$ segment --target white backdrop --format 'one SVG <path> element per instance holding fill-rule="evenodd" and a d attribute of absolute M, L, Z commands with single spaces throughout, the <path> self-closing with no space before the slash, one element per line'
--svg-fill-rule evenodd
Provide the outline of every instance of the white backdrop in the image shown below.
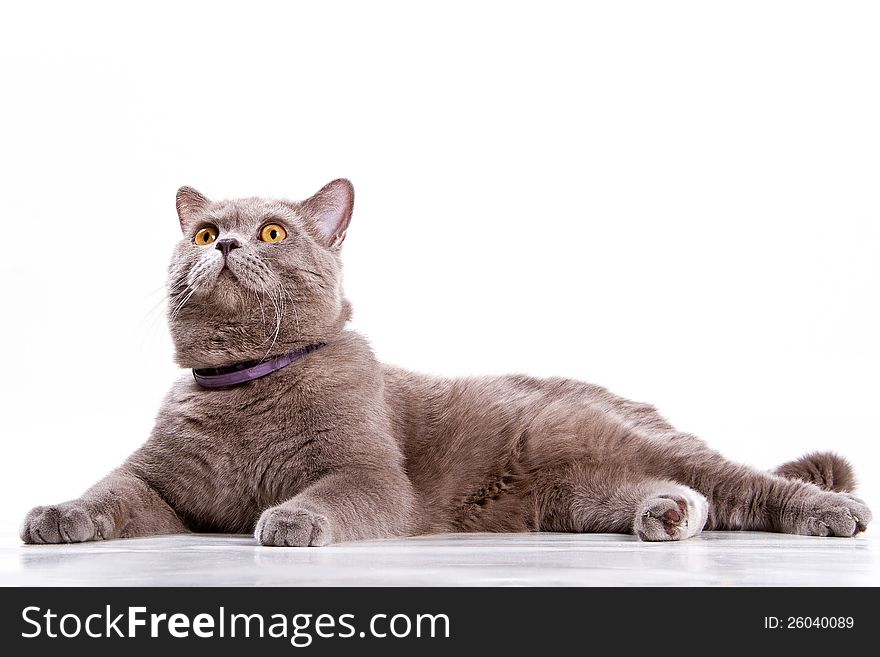
<path fill-rule="evenodd" d="M 357 190 L 355 214 L 345 247 L 347 293 L 355 305 L 355 327 L 368 334 L 380 358 L 412 368 L 444 374 L 523 372 L 584 378 L 660 407 L 673 421 L 737 459 L 767 468 L 811 449 L 835 448 L 856 462 L 866 499 L 879 507 L 878 452 L 880 230 L 878 226 L 880 7 L 875 3 L 760 2 L 598 3 L 447 2 L 433 4 L 376 2 L 197 3 L 6 5 L 0 35 L 0 163 L 2 236 L 2 459 L 0 528 L 14 531 L 29 506 L 74 498 L 145 440 L 161 397 L 176 375 L 162 310 L 164 268 L 178 233 L 173 194 L 184 183 L 218 197 L 259 194 L 303 198 L 334 177 L 350 177 Z"/>

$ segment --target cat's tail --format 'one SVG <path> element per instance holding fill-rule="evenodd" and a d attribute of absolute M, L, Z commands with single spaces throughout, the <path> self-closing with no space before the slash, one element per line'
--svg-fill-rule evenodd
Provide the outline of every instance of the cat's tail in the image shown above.
<path fill-rule="evenodd" d="M 847 492 L 854 490 L 856 486 L 856 481 L 853 469 L 847 460 L 833 452 L 812 452 L 792 461 L 782 464 L 772 472 L 786 477 L 799 479 L 816 485 L 828 491 Z"/>

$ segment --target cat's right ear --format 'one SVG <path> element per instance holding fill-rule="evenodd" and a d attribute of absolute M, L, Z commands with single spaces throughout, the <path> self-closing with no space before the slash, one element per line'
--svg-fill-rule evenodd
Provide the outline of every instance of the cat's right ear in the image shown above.
<path fill-rule="evenodd" d="M 185 232 L 197 214 L 206 207 L 210 203 L 209 199 L 193 188 L 185 186 L 177 190 L 176 201 L 176 206 L 181 228 Z"/>

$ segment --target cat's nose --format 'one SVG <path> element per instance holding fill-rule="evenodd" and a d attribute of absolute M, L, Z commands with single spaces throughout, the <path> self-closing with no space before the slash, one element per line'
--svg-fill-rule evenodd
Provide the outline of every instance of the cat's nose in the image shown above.
<path fill-rule="evenodd" d="M 233 238 L 227 238 L 216 241 L 216 248 L 222 251 L 224 258 L 228 257 L 229 252 L 233 249 L 238 248 L 241 246 L 238 240 Z"/>

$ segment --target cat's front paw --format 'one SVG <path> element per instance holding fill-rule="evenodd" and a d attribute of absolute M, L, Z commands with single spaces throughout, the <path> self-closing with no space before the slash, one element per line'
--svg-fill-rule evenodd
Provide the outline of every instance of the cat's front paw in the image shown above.
<path fill-rule="evenodd" d="M 266 510 L 261 516 L 256 526 L 255 536 L 259 543 L 264 546 L 298 547 L 315 546 L 323 546 L 332 542 L 332 534 L 328 520 L 323 515 L 299 508 L 289 508 L 278 506 Z"/>
<path fill-rule="evenodd" d="M 683 487 L 667 494 L 661 494 L 645 500 L 637 512 L 634 522 L 633 532 L 643 541 L 666 541 L 686 539 L 700 533 L 705 525 L 708 514 L 708 503 L 703 495 L 687 487 Z"/>
<path fill-rule="evenodd" d="M 808 499 L 805 505 L 805 512 L 795 525 L 795 533 L 816 536 L 826 536 L 851 537 L 865 530 L 872 517 L 871 511 L 862 500 L 847 493 L 822 493 Z"/>
<path fill-rule="evenodd" d="M 20 537 L 25 543 L 38 544 L 75 543 L 102 539 L 106 530 L 105 522 L 94 514 L 87 504 L 78 500 L 52 506 L 38 506 L 31 510 L 26 516 L 20 530 Z"/>

